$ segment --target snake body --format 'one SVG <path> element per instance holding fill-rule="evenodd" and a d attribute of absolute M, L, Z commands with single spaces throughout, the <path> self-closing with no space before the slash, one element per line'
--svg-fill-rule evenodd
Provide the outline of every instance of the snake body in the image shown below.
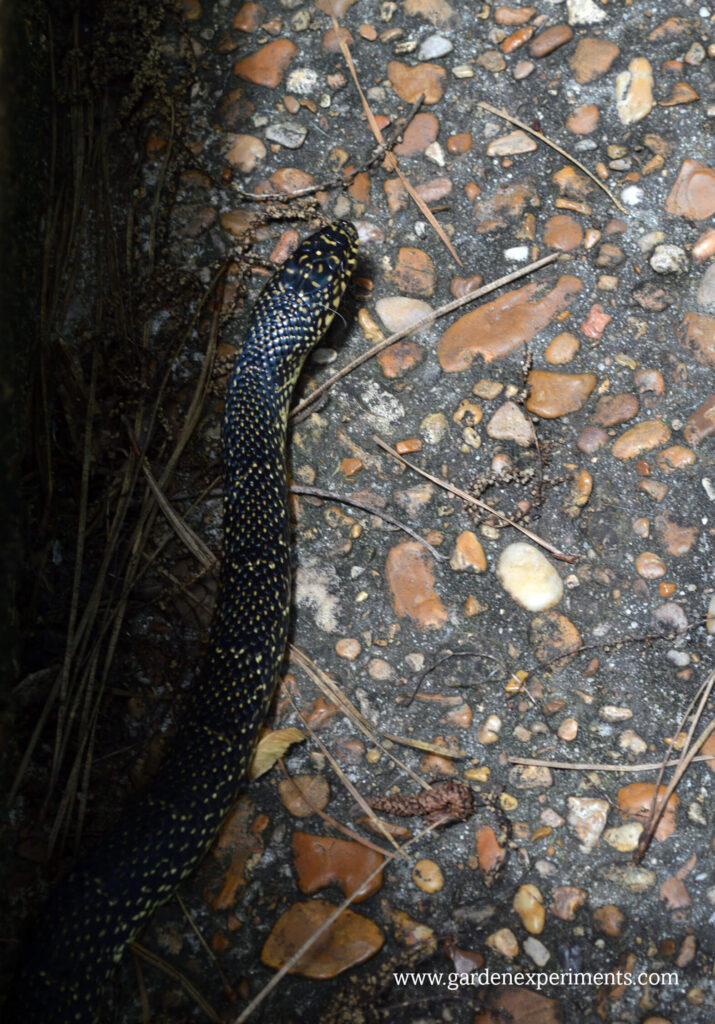
<path fill-rule="evenodd" d="M 285 457 L 289 401 L 305 358 L 330 324 L 356 262 L 358 237 L 352 223 L 335 222 L 304 241 L 268 284 L 257 301 L 229 383 L 224 414 L 224 541 L 218 604 L 213 618 L 209 649 L 199 681 L 188 700 L 177 738 L 157 775 L 102 842 L 86 854 L 52 894 L 25 949 L 13 996 L 12 1020 L 29 1024 L 91 1024 L 100 1009 L 103 989 L 127 946 L 152 913 L 194 868 L 209 845 L 245 777 L 257 731 L 267 712 L 286 645 L 290 598 L 289 529 Z"/>

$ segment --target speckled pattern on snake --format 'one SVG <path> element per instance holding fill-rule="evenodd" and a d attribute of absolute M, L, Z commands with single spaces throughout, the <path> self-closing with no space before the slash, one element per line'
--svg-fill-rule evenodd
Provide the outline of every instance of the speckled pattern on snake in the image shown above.
<path fill-rule="evenodd" d="M 50 896 L 24 952 L 14 990 L 11 1020 L 28 1024 L 87 1024 L 97 1019 L 104 986 L 127 946 L 157 906 L 166 900 L 202 857 L 244 780 L 258 730 L 267 712 L 286 645 L 290 597 L 289 533 L 285 457 L 288 410 L 292 392 L 307 354 L 329 326 L 357 260 L 357 232 L 349 222 L 335 222 L 308 238 L 270 281 L 257 302 L 229 384 L 224 415 L 224 543 L 218 604 L 212 624 L 210 645 L 199 683 L 189 698 L 177 738 L 156 777 L 124 814 L 116 828 L 81 860 Z"/>

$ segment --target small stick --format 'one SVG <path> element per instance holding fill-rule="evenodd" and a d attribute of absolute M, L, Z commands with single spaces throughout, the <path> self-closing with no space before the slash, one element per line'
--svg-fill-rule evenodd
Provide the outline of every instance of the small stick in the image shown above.
<path fill-rule="evenodd" d="M 289 417 L 293 419 L 307 407 L 315 402 L 317 398 L 360 365 L 398 341 L 430 325 L 438 319 L 483 296 L 527 275 L 536 270 L 551 263 L 560 258 L 560 254 L 553 253 L 499 278 L 466 295 L 447 303 L 412 325 L 397 332 L 373 346 L 364 353 L 354 359 L 339 371 L 319 386 L 293 408 Z"/>
<path fill-rule="evenodd" d="M 604 191 L 618 209 L 628 217 L 628 212 L 608 188 L 583 164 L 576 158 L 538 131 L 532 128 L 525 123 L 515 118 L 502 109 L 497 108 L 484 101 L 478 101 L 478 106 L 516 126 L 540 140 L 571 162 L 581 170 L 600 188 Z"/>
<path fill-rule="evenodd" d="M 448 557 L 439 552 L 415 531 L 387 513 L 367 503 L 355 498 L 337 495 L 329 491 L 305 485 L 291 485 L 290 489 L 291 493 L 302 494 L 353 506 L 381 518 L 386 522 L 399 528 L 428 549 L 435 559 L 444 561 Z"/>
<path fill-rule="evenodd" d="M 522 525 L 501 513 L 487 504 L 441 478 L 432 475 L 404 459 L 381 439 L 377 435 L 373 435 L 373 441 L 381 448 L 398 461 L 427 479 L 470 504 L 475 505 L 495 516 L 524 534 L 535 543 L 546 549 L 556 558 L 571 564 L 576 564 L 577 556 L 566 554 Z"/>
<path fill-rule="evenodd" d="M 681 759 L 664 762 L 643 763 L 624 765 L 605 763 L 566 762 L 552 761 L 514 756 L 509 756 L 508 763 L 562 770 L 614 772 L 631 772 L 654 771 L 666 767 L 681 765 Z M 713 761 L 713 755 L 701 755 L 692 759 L 696 761 Z"/>

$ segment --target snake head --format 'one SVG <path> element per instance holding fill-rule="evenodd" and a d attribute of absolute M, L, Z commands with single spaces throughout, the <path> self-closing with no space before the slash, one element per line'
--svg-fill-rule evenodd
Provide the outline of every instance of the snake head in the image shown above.
<path fill-rule="evenodd" d="M 351 222 L 336 221 L 321 229 L 304 241 L 283 265 L 279 273 L 281 284 L 286 291 L 292 293 L 306 304 L 310 310 L 327 309 L 337 306 L 342 296 L 349 278 L 357 263 L 358 241 L 357 231 Z"/>

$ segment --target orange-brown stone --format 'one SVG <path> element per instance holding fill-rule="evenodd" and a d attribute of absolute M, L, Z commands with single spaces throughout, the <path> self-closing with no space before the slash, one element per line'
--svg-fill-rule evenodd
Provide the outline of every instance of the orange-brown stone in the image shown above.
<path fill-rule="evenodd" d="M 702 220 L 712 216 L 715 211 L 715 170 L 702 162 L 688 158 L 683 162 L 677 178 L 665 203 L 665 210 L 670 213 L 693 220 Z"/>
<path fill-rule="evenodd" d="M 553 610 L 549 610 L 536 615 L 530 624 L 530 642 L 539 661 L 544 663 L 563 658 L 579 649 L 582 645 L 582 639 L 576 627 L 567 617 Z"/>
<path fill-rule="evenodd" d="M 384 935 L 372 921 L 347 909 L 337 919 L 306 952 L 291 969 L 290 973 L 312 978 L 328 979 L 365 961 L 380 949 L 384 942 Z M 261 951 L 261 960 L 267 966 L 277 970 L 287 964 L 297 952 L 325 923 L 337 908 L 324 900 L 313 900 L 306 903 L 297 903 L 279 917 Z"/>
<path fill-rule="evenodd" d="M 573 110 L 566 120 L 566 125 L 569 131 L 575 134 L 582 135 L 588 135 L 596 129 L 599 123 L 600 115 L 598 107 L 593 104 L 581 104 Z"/>
<path fill-rule="evenodd" d="M 654 800 L 656 788 L 654 783 L 636 782 L 622 787 L 617 793 L 617 805 L 625 818 L 632 818 L 644 822 L 648 819 Z M 658 841 L 664 841 L 674 832 L 676 825 L 676 814 L 680 801 L 676 793 L 672 793 L 668 799 L 665 809 L 662 814 L 654 835 Z M 657 802 L 659 806 L 667 788 L 661 784 L 658 788 Z"/>
<path fill-rule="evenodd" d="M 619 47 L 614 43 L 604 39 L 593 37 L 587 37 L 580 39 L 573 54 L 569 59 L 569 64 L 576 80 L 580 85 L 596 80 L 608 71 L 620 52 Z"/>
<path fill-rule="evenodd" d="M 275 89 L 281 82 L 284 74 L 291 60 L 300 52 L 298 46 L 290 40 L 284 39 L 279 39 L 266 44 L 257 51 L 241 59 L 234 65 L 233 72 L 236 76 L 253 83 Z"/>
<path fill-rule="evenodd" d="M 301 892 L 310 895 L 331 884 L 338 884 L 346 897 L 352 897 L 354 902 L 362 902 L 382 886 L 382 871 L 368 882 L 367 878 L 385 861 L 381 855 L 360 843 L 295 831 L 293 835 L 292 846 L 295 867 Z"/>
<path fill-rule="evenodd" d="M 447 620 L 447 610 L 434 589 L 434 575 L 432 569 L 432 559 L 421 544 L 415 541 L 407 541 L 393 547 L 388 554 L 386 567 L 388 584 L 392 594 L 395 611 L 398 617 L 409 617 L 422 629 L 440 629 Z"/>
<path fill-rule="evenodd" d="M 648 420 L 636 425 L 623 433 L 613 444 L 612 450 L 614 457 L 622 459 L 631 459 L 646 451 L 648 451 L 667 443 L 670 438 L 670 429 L 662 420 Z"/>
<path fill-rule="evenodd" d="M 436 141 L 439 130 L 439 121 L 433 113 L 418 113 L 403 132 L 401 141 L 393 147 L 393 152 L 398 156 L 412 157 L 422 154 L 429 145 Z"/>
<path fill-rule="evenodd" d="M 550 218 L 547 222 L 544 233 L 544 242 L 548 249 L 563 251 L 569 251 L 579 247 L 583 241 L 583 231 L 579 223 L 573 218 L 567 215 L 557 215 Z"/>
<path fill-rule="evenodd" d="M 387 272 L 385 276 L 387 281 L 395 285 L 399 290 L 408 294 L 424 297 L 433 296 L 436 277 L 433 260 L 424 250 L 412 247 L 402 247 L 399 251 L 394 270 Z"/>
<path fill-rule="evenodd" d="M 239 9 L 234 18 L 233 27 L 240 31 L 247 33 L 252 33 L 259 27 L 265 16 L 265 9 L 259 4 L 252 2 L 245 2 Z"/>
<path fill-rule="evenodd" d="M 437 349 L 440 364 L 447 373 L 467 369 L 478 354 L 488 363 L 508 354 L 527 342 L 553 318 L 570 304 L 583 289 L 581 281 L 574 276 L 564 275 L 550 290 L 545 291 L 546 286 L 533 283 L 507 293 L 458 319 L 440 338 Z"/>
<path fill-rule="evenodd" d="M 399 61 L 390 61 L 387 66 L 387 75 L 397 95 L 404 101 L 410 104 L 414 103 L 420 95 L 424 94 L 424 104 L 429 105 L 437 103 L 442 97 L 447 76 L 446 71 L 440 66 L 429 63 L 424 63 L 411 67 Z"/>
<path fill-rule="evenodd" d="M 686 314 L 678 330 L 678 339 L 681 345 L 693 354 L 696 360 L 702 364 L 715 367 L 715 317 L 690 312 Z"/>
<path fill-rule="evenodd" d="M 592 373 L 570 374 L 533 370 L 528 375 L 527 381 L 529 390 L 526 406 L 529 411 L 543 418 L 557 418 L 581 409 L 597 384 L 597 377 Z"/>

